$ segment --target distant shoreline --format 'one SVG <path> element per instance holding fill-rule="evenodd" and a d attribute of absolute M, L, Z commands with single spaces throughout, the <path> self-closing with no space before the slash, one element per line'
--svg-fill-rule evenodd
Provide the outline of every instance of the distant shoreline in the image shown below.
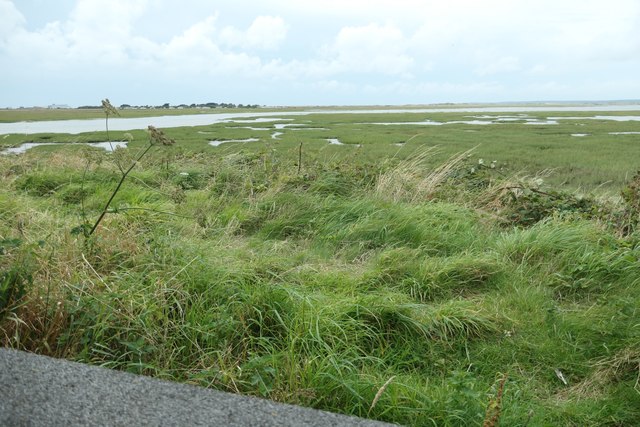
<path fill-rule="evenodd" d="M 344 105 L 333 104 L 281 105 L 256 105 L 246 108 L 240 104 L 236 107 L 188 107 L 183 104 L 166 107 L 150 106 L 129 106 L 122 110 L 133 111 L 173 111 L 177 110 L 184 111 L 200 110 L 211 111 L 222 111 L 226 112 L 233 111 L 257 110 L 308 109 L 387 109 L 391 108 L 414 109 L 437 108 L 468 108 L 501 107 L 542 107 L 551 106 L 560 107 L 583 106 L 626 105 L 640 105 L 640 99 L 629 99 L 627 100 L 614 100 L 558 101 L 515 101 L 493 102 L 451 102 L 416 104 L 366 104 Z M 0 107 L 0 111 L 27 110 L 101 110 L 101 108 L 73 107 L 64 105 L 59 107 L 43 106 L 15 107 Z"/>
<path fill-rule="evenodd" d="M 255 111 L 222 112 L 218 113 L 185 111 L 185 114 L 153 115 L 149 114 L 130 117 L 111 117 L 109 121 L 109 130 L 124 131 L 146 129 L 148 125 L 152 123 L 158 127 L 168 128 L 188 126 L 202 126 L 226 121 L 234 119 L 247 119 L 263 117 L 291 116 L 315 114 L 381 114 L 404 113 L 485 113 L 568 112 L 625 112 L 640 111 L 640 104 L 622 105 L 607 104 L 562 106 L 558 105 L 534 106 L 511 106 L 494 104 L 490 106 L 462 106 L 443 108 L 400 108 L 392 107 L 339 109 L 331 108 L 281 109 L 265 109 L 259 112 Z M 105 124 L 105 118 L 96 112 L 97 116 L 77 117 L 70 116 L 56 120 L 43 118 L 23 119 L 19 121 L 2 120 L 2 112 L 0 112 L 0 135 L 14 134 L 61 133 L 74 134 L 103 131 Z"/>

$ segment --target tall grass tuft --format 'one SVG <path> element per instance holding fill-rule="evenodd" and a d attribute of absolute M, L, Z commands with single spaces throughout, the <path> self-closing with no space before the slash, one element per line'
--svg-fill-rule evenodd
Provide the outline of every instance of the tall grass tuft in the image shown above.
<path fill-rule="evenodd" d="M 402 161 L 396 166 L 380 174 L 376 183 L 375 192 L 381 197 L 394 202 L 403 201 L 411 203 L 431 199 L 437 189 L 449 176 L 456 169 L 470 156 L 474 149 L 469 150 L 452 156 L 445 162 L 433 169 L 429 169 L 425 163 L 435 155 L 435 148 L 432 147 L 421 152 L 418 152 L 408 159 Z"/>

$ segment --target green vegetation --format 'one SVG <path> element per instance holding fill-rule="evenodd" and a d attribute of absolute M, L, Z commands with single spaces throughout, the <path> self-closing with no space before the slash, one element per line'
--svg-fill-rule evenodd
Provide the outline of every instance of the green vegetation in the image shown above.
<path fill-rule="evenodd" d="M 489 121 L 475 116 L 499 118 L 505 114 L 452 113 L 402 113 L 316 114 L 275 117 L 273 122 L 218 123 L 210 125 L 167 129 L 168 135 L 180 142 L 181 150 L 187 155 L 202 153 L 217 155 L 243 151 L 257 152 L 266 149 L 276 151 L 278 155 L 288 158 L 296 157 L 301 142 L 305 156 L 339 159 L 355 156 L 363 162 L 376 163 L 383 159 L 393 157 L 401 159 L 412 158 L 415 151 L 437 146 L 437 153 L 433 158 L 433 163 L 444 162 L 453 155 L 476 147 L 475 160 L 482 158 L 489 164 L 494 159 L 506 175 L 546 175 L 545 181 L 555 188 L 574 190 L 581 194 L 589 193 L 618 195 L 619 191 L 637 169 L 638 142 L 639 134 L 611 134 L 618 132 L 640 132 L 639 121 L 618 121 L 592 118 L 596 116 L 639 115 L 639 112 L 597 113 L 538 112 L 520 116 L 516 114 L 509 115 L 519 120 L 486 125 L 474 124 L 473 121 Z M 106 131 L 80 134 L 0 135 L 0 147 L 13 147 L 25 142 L 60 142 L 81 143 L 107 141 Z M 146 141 L 145 130 L 111 133 L 112 140 Z M 536 119 L 543 123 L 550 117 L 569 117 L 555 124 L 526 124 L 525 119 Z M 255 138 L 256 142 L 230 142 L 214 148 L 207 144 L 212 140 L 242 140 Z M 427 120 L 445 123 L 465 121 L 472 123 L 454 123 L 437 126 L 404 124 Z M 123 110 L 122 117 L 140 113 L 158 115 L 157 110 Z M 327 145 L 328 138 L 337 138 L 347 146 Z M 161 110 L 181 115 L 188 110 Z M 43 146 L 37 150 L 54 151 L 57 147 Z M 399 123 L 395 125 L 373 125 L 380 122 Z M 276 138 L 272 138 L 273 132 L 284 132 Z M 287 125 L 287 129 L 277 129 L 275 125 Z M 571 136 L 574 134 L 588 134 L 583 137 Z M 94 111 L 95 116 L 105 113 Z"/>
<path fill-rule="evenodd" d="M 637 320 L 640 303 L 640 175 L 633 176 L 638 167 L 637 135 L 612 135 L 608 132 L 639 130 L 637 123 L 571 119 L 552 126 L 519 124 L 416 126 L 359 124 L 382 121 L 380 115 L 316 115 L 283 122 L 327 129 L 288 130 L 272 140 L 273 124 L 226 124 L 164 130 L 177 144 L 148 152 L 120 186 L 94 235 L 87 237 L 75 229 L 100 214 L 123 175 L 117 164 L 128 165 L 149 141 L 145 131 L 132 131 L 129 148 L 110 153 L 76 145 L 37 148 L 19 156 L 0 156 L 0 341 L 3 345 L 137 373 L 339 412 L 410 425 L 621 425 L 640 424 L 640 327 Z M 383 121 L 457 120 L 462 114 L 386 114 Z M 252 138 L 261 141 L 207 146 L 207 140 Z M 106 138 L 106 134 L 54 136 L 55 141 Z M 592 137 L 570 137 L 577 124 Z M 13 134 L 3 141 L 12 146 L 23 141 Z M 329 145 L 326 138 L 338 138 L 347 145 Z M 551 175 L 534 174 L 555 167 Z M 110 131 L 116 141 L 123 134 Z"/>

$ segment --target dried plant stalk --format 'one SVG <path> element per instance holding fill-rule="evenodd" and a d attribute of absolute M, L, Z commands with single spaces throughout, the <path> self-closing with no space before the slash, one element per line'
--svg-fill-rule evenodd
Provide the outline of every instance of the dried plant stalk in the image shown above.
<path fill-rule="evenodd" d="M 392 376 L 382 385 L 376 394 L 369 409 L 368 413 L 370 413 L 374 408 L 379 400 L 386 389 L 391 383 L 395 378 L 395 376 Z"/>

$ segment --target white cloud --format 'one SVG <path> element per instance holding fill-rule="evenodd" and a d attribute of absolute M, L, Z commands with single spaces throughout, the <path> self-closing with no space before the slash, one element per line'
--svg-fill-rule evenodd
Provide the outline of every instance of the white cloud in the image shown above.
<path fill-rule="evenodd" d="M 135 22 L 143 15 L 148 2 L 144 0 L 79 0 L 68 21 L 64 23 L 62 29 L 69 55 L 75 58 L 95 59 L 102 63 L 122 63 L 128 59 L 127 47 L 134 45 L 139 41 L 133 34 Z"/>
<path fill-rule="evenodd" d="M 203 54 L 210 53 L 211 50 L 217 51 L 219 50 L 215 42 L 214 37 L 216 33 L 216 29 L 215 25 L 217 16 L 210 16 L 186 29 L 182 34 L 173 37 L 164 47 L 170 52 L 182 52 L 188 54 Z"/>
<path fill-rule="evenodd" d="M 145 44 L 143 40 L 132 35 L 133 24 L 145 10 L 146 0 L 79 0 L 66 22 L 52 21 L 37 31 L 26 31 L 24 27 L 14 28 L 13 32 L 7 39 L 6 48 L 9 53 L 17 57 L 28 58 L 37 58 L 46 64 L 57 67 L 73 64 L 115 64 L 125 62 L 128 58 L 127 50 L 139 44 Z"/>
<path fill-rule="evenodd" d="M 253 22 L 246 32 L 246 44 L 251 47 L 255 47 L 267 49 L 273 49 L 279 46 L 285 39 L 287 32 L 287 26 L 282 18 L 269 16 L 258 16 Z"/>
<path fill-rule="evenodd" d="M 247 30 L 243 31 L 232 26 L 228 26 L 221 30 L 219 37 L 220 42 L 225 45 L 231 47 L 238 47 L 248 49 L 274 49 L 280 46 L 285 39 L 287 32 L 287 26 L 285 22 L 281 17 L 265 16 L 260 16 L 255 19 Z"/>
<path fill-rule="evenodd" d="M 128 36 L 131 32 L 135 20 L 141 17 L 146 10 L 148 5 L 148 0 L 78 0 L 75 7 L 71 13 L 68 23 L 70 28 L 75 35 L 80 36 L 87 36 L 94 40 L 99 37 L 105 37 L 108 39 L 121 39 Z"/>
<path fill-rule="evenodd" d="M 38 30 L 29 32 L 21 28 L 13 29 L 4 52 L 25 62 L 39 57 L 40 64 L 53 70 L 67 67 L 72 63 L 75 72 L 98 66 L 121 69 L 131 72 L 152 72 L 156 74 L 170 73 L 207 74 L 234 73 L 254 74 L 261 66 L 260 59 L 240 50 L 229 49 L 220 41 L 221 33 L 217 26 L 218 15 L 213 15 L 195 23 L 182 32 L 173 36 L 165 43 L 158 43 L 135 34 L 135 21 L 142 17 L 149 2 L 145 0 L 79 0 L 67 21 L 50 23 Z M 243 46 L 256 46 L 262 48 L 272 48 L 283 39 L 286 29 L 282 18 L 258 17 L 246 31 L 240 32 Z M 12 5 L 3 0 L 0 6 L 10 11 Z M 16 15 L 15 22 L 23 25 L 20 15 Z"/>
<path fill-rule="evenodd" d="M 391 25 L 381 26 L 377 24 L 370 24 L 366 26 L 341 28 L 333 43 L 324 49 L 331 68 L 337 71 L 359 73 L 366 72 L 390 75 L 408 74 L 415 61 L 407 53 L 407 41 L 401 30 Z"/>
<path fill-rule="evenodd" d="M 255 74 L 255 70 L 259 70 L 261 66 L 260 58 L 241 51 L 224 50 L 218 40 L 220 33 L 216 28 L 217 16 L 210 16 L 186 29 L 183 33 L 172 38 L 165 44 L 155 45 L 155 64 L 157 72 L 167 71 L 173 74 L 185 73 L 185 75 L 199 74 L 208 75 L 222 75 L 232 73 L 239 73 L 243 75 L 250 75 Z"/>
<path fill-rule="evenodd" d="M 0 16 L 2 17 L 0 20 L 0 43 L 20 29 L 26 22 L 24 17 L 10 0 L 0 0 Z"/>
<path fill-rule="evenodd" d="M 41 0 L 0 0 L 0 65 L 15 78 L 5 80 L 5 85 L 32 84 L 27 75 L 13 70 L 32 70 L 51 86 L 71 75 L 102 81 L 136 80 L 144 83 L 152 76 L 156 83 L 198 91 L 200 87 L 234 88 L 252 93 L 270 91 L 294 97 L 292 88 L 305 88 L 305 96 L 347 96 L 370 95 L 370 99 L 419 96 L 458 97 L 529 97 L 523 87 L 536 87 L 535 98 L 563 94 L 571 98 L 593 97 L 586 94 L 590 85 L 619 93 L 622 86 L 598 84 L 606 79 L 625 81 L 632 92 L 640 64 L 640 0 L 540 0 L 533 2 L 522 0 L 349 0 L 327 0 L 320 2 L 284 0 L 233 2 L 150 0 L 76 0 L 72 12 L 65 18 L 60 14 L 36 28 L 26 5 L 41 4 Z M 39 22 L 46 22 L 46 11 L 38 11 Z M 625 97 L 640 97 L 636 90 Z"/>
<path fill-rule="evenodd" d="M 636 0 L 622 0 L 604 3 L 600 1 L 589 0 L 582 3 L 580 13 L 576 13 L 574 18 L 559 25 L 551 36 L 550 45 L 557 50 L 561 50 L 573 58 L 578 57 L 591 60 L 621 60 L 636 59 L 640 54 L 640 3 Z"/>
<path fill-rule="evenodd" d="M 315 51 L 315 56 L 304 60 L 295 59 L 290 61 L 274 60 L 262 64 L 261 71 L 265 77 L 285 80 L 306 79 L 317 79 L 321 82 L 337 82 L 332 77 L 340 75 L 357 75 L 366 74 L 405 78 L 410 77 L 414 61 L 407 52 L 408 41 L 399 29 L 391 25 L 370 24 L 365 26 L 348 26 L 340 29 L 331 42 L 324 45 Z"/>

